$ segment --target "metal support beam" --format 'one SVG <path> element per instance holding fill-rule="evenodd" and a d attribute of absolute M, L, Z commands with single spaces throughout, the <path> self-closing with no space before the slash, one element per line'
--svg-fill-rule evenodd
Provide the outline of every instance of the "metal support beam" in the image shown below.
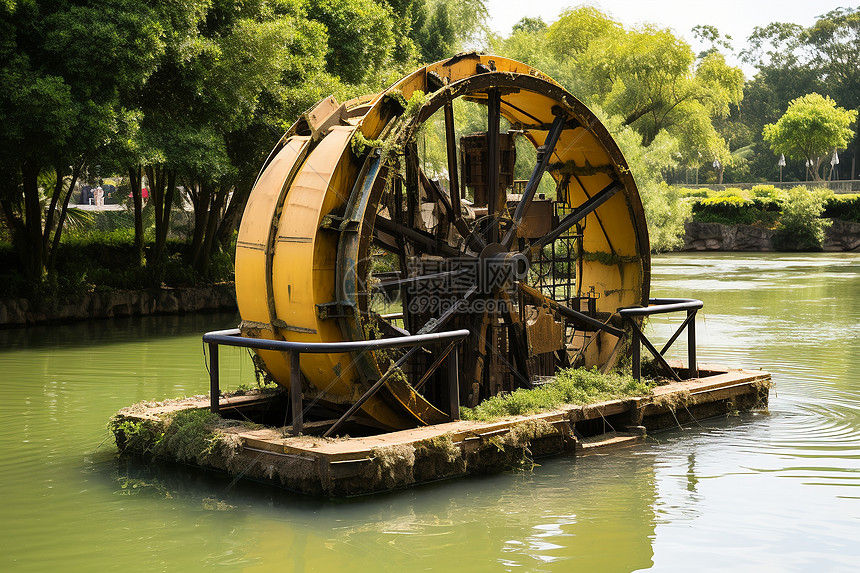
<path fill-rule="evenodd" d="M 457 345 L 457 341 L 453 341 L 446 348 L 436 359 L 427 371 L 423 375 L 421 378 L 414 386 L 415 392 L 420 391 L 426 382 L 430 377 L 438 368 L 448 355 L 455 347 Z"/>
<path fill-rule="evenodd" d="M 300 353 L 294 350 L 290 352 L 290 393 L 292 421 L 292 431 L 293 435 L 300 435 L 303 429 L 303 410 L 300 363 Z"/>
<path fill-rule="evenodd" d="M 219 364 L 218 343 L 212 342 L 208 344 L 210 353 L 210 363 L 209 367 L 210 379 L 210 411 L 215 414 L 218 414 L 220 410 L 220 391 Z"/>
<path fill-rule="evenodd" d="M 680 377 L 676 373 L 661 354 L 641 331 L 639 326 L 635 322 L 631 320 L 631 324 L 635 333 L 638 333 L 640 338 L 641 343 L 645 346 L 654 357 L 656 361 L 666 372 L 670 377 L 679 382 L 681 381 Z"/>
<path fill-rule="evenodd" d="M 688 374 L 690 378 L 698 378 L 699 374 L 697 362 L 696 347 L 696 335 L 695 320 L 697 309 L 687 310 L 688 324 L 687 328 L 688 332 Z"/>
<path fill-rule="evenodd" d="M 451 99 L 447 99 L 444 105 L 444 115 L 446 132 L 447 154 L 449 181 L 449 191 L 452 208 L 458 217 L 461 215 L 461 211 L 459 177 L 457 159 L 457 143 L 455 131 L 453 104 Z"/>
<path fill-rule="evenodd" d="M 488 215 L 493 219 L 501 212 L 500 205 L 507 197 L 502 197 L 500 202 L 500 195 L 505 193 L 499 189 L 500 149 L 500 113 L 501 97 L 499 89 L 489 89 L 488 94 L 488 140 L 488 177 L 487 181 L 488 187 L 487 193 L 488 201 Z M 489 243 L 499 242 L 499 224 L 494 220 L 489 231 Z"/>
<path fill-rule="evenodd" d="M 641 334 L 639 328 L 632 328 L 632 376 L 637 381 L 641 380 Z"/>
<path fill-rule="evenodd" d="M 449 413 L 452 422 L 460 419 L 459 410 L 459 378 L 458 351 L 455 347 L 448 355 L 448 383 Z"/>
<path fill-rule="evenodd" d="M 516 236 L 517 229 L 522 223 L 529 205 L 533 198 L 543 176 L 556 145 L 567 120 L 567 116 L 561 108 L 555 106 L 552 111 L 556 116 L 544 144 L 537 149 L 537 161 L 521 199 L 514 213 L 514 223 L 508 231 L 501 243 L 508 249 Z"/>
<path fill-rule="evenodd" d="M 422 346 L 414 346 L 381 376 L 364 394 L 323 434 L 323 437 L 328 437 L 334 434 L 367 400 L 373 396 L 400 366 Z"/>
<path fill-rule="evenodd" d="M 665 354 L 671 346 L 680 335 L 687 326 L 692 319 L 689 310 L 686 319 L 682 323 L 676 330 L 672 336 L 666 343 L 660 351 L 661 355 L 666 355 Z M 692 317 L 696 316 L 695 315 L 695 311 L 693 311 Z"/>
<path fill-rule="evenodd" d="M 615 193 L 623 188 L 621 182 L 613 181 L 594 196 L 587 200 L 574 211 L 561 220 L 557 227 L 549 233 L 534 243 L 530 244 L 524 252 L 525 255 L 529 250 L 535 252 L 545 245 L 554 241 L 560 236 L 566 232 L 573 226 L 613 196 Z"/>

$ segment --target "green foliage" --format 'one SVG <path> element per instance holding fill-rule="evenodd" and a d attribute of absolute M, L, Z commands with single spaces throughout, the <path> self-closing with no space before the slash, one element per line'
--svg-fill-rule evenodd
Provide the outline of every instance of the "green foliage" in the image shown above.
<path fill-rule="evenodd" d="M 472 45 L 480 45 L 489 31 L 487 24 L 488 13 L 486 0 L 413 0 L 414 21 L 409 35 L 419 49 L 419 60 L 429 63 L 448 58 Z"/>
<path fill-rule="evenodd" d="M 825 206 L 822 215 L 824 218 L 855 222 L 860 223 L 860 195 L 832 195 L 826 199 Z"/>
<path fill-rule="evenodd" d="M 415 35 L 418 46 L 423 60 L 427 62 L 434 62 L 447 58 L 456 53 L 455 47 L 456 43 L 455 32 L 451 22 L 448 7 L 445 2 L 437 2 L 432 8 L 429 16 Z"/>
<path fill-rule="evenodd" d="M 717 158 L 723 166 L 739 170 L 748 160 L 748 154 L 736 152 L 745 145 L 745 140 L 732 143 L 715 127 L 743 98 L 743 75 L 740 69 L 727 64 L 722 54 L 713 50 L 698 60 L 687 44 L 669 30 L 650 26 L 627 28 L 594 7 L 582 6 L 562 12 L 557 21 L 548 27 L 518 26 L 508 38 L 496 40 L 492 50 L 531 64 L 553 77 L 596 112 L 622 149 L 640 188 L 647 210 L 649 201 L 643 196 L 652 193 L 650 220 L 670 219 L 674 222 L 666 237 L 669 242 L 657 237 L 658 250 L 678 242 L 683 232 L 684 209 L 677 211 L 674 204 L 667 203 L 655 185 L 662 180 L 665 173 L 681 164 L 693 167 L 709 165 Z M 657 225 L 649 226 L 660 234 Z"/>
<path fill-rule="evenodd" d="M 692 210 L 694 220 L 732 225 L 740 224 L 761 226 L 769 228 L 773 227 L 779 217 L 777 202 L 771 196 L 748 198 L 735 194 L 722 194 L 702 199 L 694 203 Z M 735 190 L 726 190 L 726 193 Z"/>
<path fill-rule="evenodd" d="M 518 21 L 512 28 L 512 33 L 520 32 L 520 31 L 528 33 L 536 33 L 547 29 L 547 25 L 541 17 L 531 17 L 525 16 Z"/>
<path fill-rule="evenodd" d="M 671 251 L 683 246 L 684 223 L 691 218 L 691 205 L 689 201 L 684 199 L 675 187 L 669 186 L 664 183 L 660 183 L 639 187 L 649 231 L 650 247 L 651 251 L 655 253 Z"/>
<path fill-rule="evenodd" d="M 0 244 L 0 278 L 4 285 L 3 296 L 17 297 L 74 299 L 81 294 L 93 291 L 132 290 L 147 288 L 190 286 L 231 281 L 234 277 L 233 257 L 227 250 L 213 254 L 207 274 L 201 275 L 187 263 L 190 245 L 185 240 L 170 240 L 167 244 L 167 257 L 162 267 L 156 270 L 151 264 L 140 266 L 135 261 L 134 230 L 126 227 L 108 231 L 77 232 L 67 235 L 59 246 L 57 267 L 52 275 L 42 283 L 34 284 L 25 274 L 12 246 L 8 244 Z"/>
<path fill-rule="evenodd" d="M 327 71 L 349 83 L 359 84 L 372 79 L 382 71 L 388 63 L 394 47 L 393 25 L 390 11 L 386 5 L 369 0 L 307 0 L 307 15 L 325 25 L 328 35 Z"/>
<path fill-rule="evenodd" d="M 560 370 L 553 381 L 545 385 L 532 389 L 519 389 L 509 394 L 494 396 L 484 401 L 474 408 L 461 407 L 461 415 L 462 419 L 489 421 L 507 416 L 528 415 L 550 410 L 568 404 L 588 404 L 603 401 L 635 396 L 646 396 L 651 394 L 652 384 L 645 381 L 636 382 L 632 377 L 613 373 L 604 375 L 596 369 L 589 370 L 580 368 Z"/>
<path fill-rule="evenodd" d="M 791 101 L 785 114 L 775 123 L 765 125 L 763 129 L 763 138 L 775 153 L 783 153 L 790 158 L 806 160 L 813 165 L 812 172 L 816 180 L 821 179 L 820 168 L 823 159 L 835 148 L 844 148 L 855 134 L 850 127 L 857 119 L 858 112 L 854 110 L 846 110 L 837 106 L 836 102 L 830 98 L 816 93 L 811 93 Z"/>
<path fill-rule="evenodd" d="M 826 199 L 832 192 L 816 189 L 808 189 L 802 185 L 779 193 L 778 199 L 781 207 L 779 225 L 774 240 L 775 247 L 780 250 L 795 251 L 809 251 L 820 250 L 825 234 L 825 229 L 832 223 L 828 220 L 820 218 L 824 210 Z"/>
<path fill-rule="evenodd" d="M 110 421 L 108 427 L 113 434 L 122 436 L 123 440 L 117 443 L 121 451 L 127 451 L 145 454 L 152 454 L 154 446 L 163 436 L 163 428 L 161 424 L 155 421 L 145 420 L 135 420 L 123 417 L 115 416 Z"/>
<path fill-rule="evenodd" d="M 238 452 L 239 440 L 232 436 L 221 431 L 227 427 L 241 425 L 237 422 L 223 419 L 206 409 L 183 409 L 167 415 L 160 419 L 144 420 L 125 417 L 121 413 L 113 417 L 109 424 L 109 428 L 117 437 L 117 443 L 120 451 L 171 459 L 184 462 L 215 465 L 216 467 L 227 468 Z"/>
<path fill-rule="evenodd" d="M 156 456 L 161 452 L 171 452 L 179 461 L 196 461 L 201 462 L 217 452 L 218 442 L 218 434 L 212 431 L 211 426 L 221 417 L 205 409 L 190 409 L 178 411 L 169 418 L 161 439 L 157 441 L 155 451 Z"/>

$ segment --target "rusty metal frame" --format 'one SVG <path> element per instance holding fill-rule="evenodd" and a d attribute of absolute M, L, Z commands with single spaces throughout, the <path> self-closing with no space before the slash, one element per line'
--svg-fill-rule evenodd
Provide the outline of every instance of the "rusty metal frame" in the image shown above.
<path fill-rule="evenodd" d="M 641 344 L 645 346 L 654 357 L 658 364 L 676 381 L 682 381 L 677 372 L 665 361 L 664 355 L 686 328 L 688 336 L 688 378 L 698 378 L 698 370 L 696 350 L 696 341 L 695 318 L 698 310 L 703 307 L 703 302 L 695 299 L 687 299 L 651 298 L 647 307 L 637 307 L 618 309 L 619 315 L 632 326 L 632 362 L 633 376 L 637 381 L 641 379 Z M 688 315 L 659 352 L 643 332 L 635 319 L 639 317 L 685 311 Z"/>
<path fill-rule="evenodd" d="M 448 358 L 449 414 L 452 421 L 459 419 L 459 387 L 457 377 L 458 363 L 457 352 L 450 352 L 450 346 L 458 344 L 470 335 L 470 331 L 465 329 L 446 332 L 432 333 L 381 339 L 325 343 L 321 342 L 311 343 L 243 337 L 239 328 L 209 332 L 203 335 L 203 343 L 209 345 L 210 357 L 209 371 L 210 375 L 210 411 L 217 414 L 220 410 L 219 345 L 288 352 L 290 356 L 290 391 L 293 435 L 301 434 L 303 424 L 301 375 L 299 361 L 301 353 L 320 354 L 351 352 L 364 352 L 382 349 L 411 347 L 409 351 L 389 369 L 371 386 L 359 400 L 326 431 L 325 436 L 331 435 L 357 411 L 414 352 L 430 344 L 449 342 Z M 433 367 L 440 365 L 441 361 Z"/>

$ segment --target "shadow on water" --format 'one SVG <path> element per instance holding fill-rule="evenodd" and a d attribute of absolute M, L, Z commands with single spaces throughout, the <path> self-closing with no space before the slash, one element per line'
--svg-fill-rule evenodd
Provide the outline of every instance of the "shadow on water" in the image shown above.
<path fill-rule="evenodd" d="M 176 315 L 162 315 L 135 317 L 121 317 L 51 325 L 0 328 L 0 347 L 7 349 L 72 348 L 89 346 L 95 344 L 102 346 L 114 344 L 127 344 L 155 338 L 176 337 L 199 334 L 214 330 L 233 328 L 241 321 L 237 312 L 201 312 Z"/>
<path fill-rule="evenodd" d="M 331 500 L 303 496 L 274 486 L 245 480 L 236 481 L 223 474 L 125 456 L 94 459 L 92 469 L 102 487 L 121 498 L 144 500 L 155 511 L 179 504 L 184 512 L 213 514 L 246 540 L 242 546 L 234 548 L 234 558 L 245 566 L 263 562 L 296 571 L 323 570 L 348 563 L 350 570 L 400 571 L 416 565 L 416 558 L 433 559 L 425 567 L 433 570 L 484 569 L 492 563 L 507 568 L 542 570 L 560 561 L 600 570 L 631 570 L 651 567 L 656 518 L 653 509 L 656 497 L 653 460 L 629 449 L 620 456 L 563 457 L 544 460 L 530 472 L 510 472 L 442 481 L 370 496 Z"/>

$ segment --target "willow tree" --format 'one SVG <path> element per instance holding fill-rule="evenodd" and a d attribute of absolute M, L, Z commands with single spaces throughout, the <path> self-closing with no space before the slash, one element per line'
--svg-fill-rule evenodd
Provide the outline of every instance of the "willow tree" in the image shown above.
<path fill-rule="evenodd" d="M 594 7 L 584 6 L 562 12 L 558 20 L 548 27 L 522 27 L 494 46 L 502 53 L 538 66 L 564 85 L 591 107 L 600 108 L 609 115 L 621 117 L 621 125 L 630 126 L 642 136 L 643 144 L 648 147 L 661 132 L 686 141 L 679 148 L 687 161 L 713 161 L 712 150 L 720 148 L 719 135 L 713 128 L 712 119 L 727 115 L 731 105 L 737 105 L 743 97 L 743 74 L 739 68 L 728 65 L 722 55 L 715 51 L 698 60 L 690 46 L 669 30 L 651 26 L 627 28 Z"/>

